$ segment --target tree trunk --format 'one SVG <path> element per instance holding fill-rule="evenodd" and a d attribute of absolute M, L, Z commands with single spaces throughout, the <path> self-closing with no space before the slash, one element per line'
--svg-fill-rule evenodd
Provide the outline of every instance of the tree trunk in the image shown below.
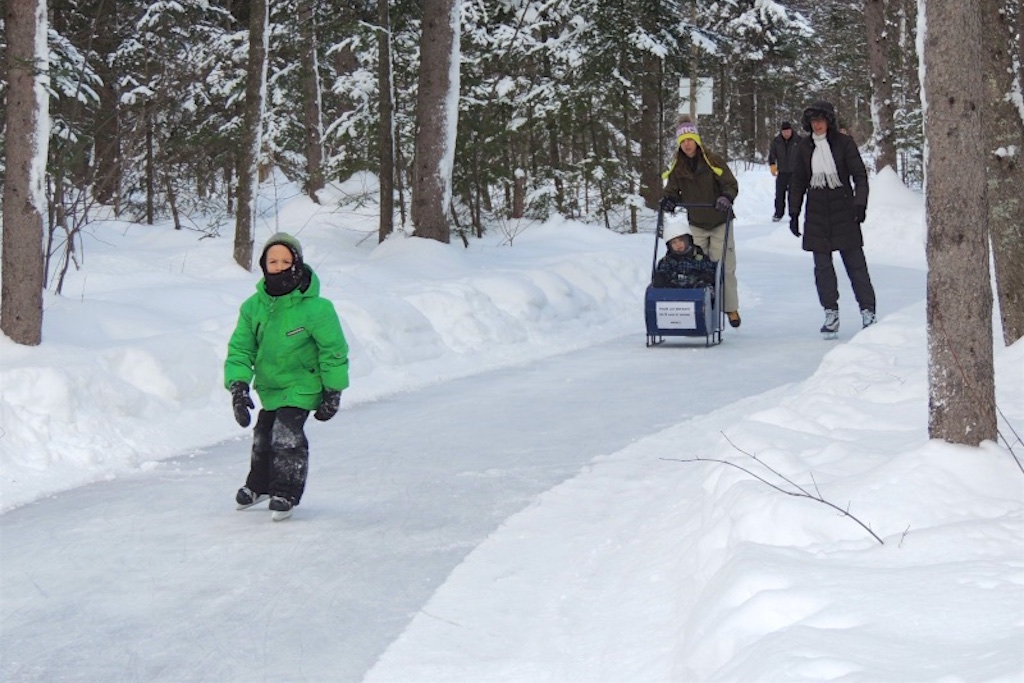
<path fill-rule="evenodd" d="M 698 122 L 697 105 L 697 98 L 700 73 L 699 66 L 699 46 L 698 37 L 694 29 L 690 37 L 689 74 L 689 90 L 688 95 L 689 108 L 688 112 L 692 122 Z M 695 29 L 699 24 L 699 15 L 698 0 L 691 0 L 691 26 Z"/>
<path fill-rule="evenodd" d="M 2 282 L 0 286 L 0 329 L 15 343 L 34 346 L 41 343 L 43 270 L 43 217 L 46 201 L 43 187 L 49 134 L 48 97 L 44 84 L 47 77 L 47 54 L 37 54 L 38 46 L 45 50 L 47 29 L 45 0 L 6 2 L 4 20 L 6 28 L 7 78 L 5 125 L 6 148 L 3 215 Z"/>
<path fill-rule="evenodd" d="M 96 89 L 99 100 L 94 132 L 95 142 L 95 171 L 94 194 L 96 201 L 106 205 L 116 205 L 119 199 L 119 190 L 122 174 L 121 143 L 119 94 L 116 85 L 119 79 L 116 69 L 112 64 L 110 58 L 116 51 L 119 39 L 118 14 L 119 2 L 104 2 L 97 9 L 95 48 L 100 57 L 93 62 L 102 82 Z"/>
<path fill-rule="evenodd" d="M 148 225 L 153 225 L 155 221 L 155 190 L 156 162 L 155 155 L 153 111 L 155 107 L 152 98 L 147 98 L 143 108 L 145 135 L 145 159 L 146 221 Z"/>
<path fill-rule="evenodd" d="M 662 129 L 661 85 L 662 75 L 661 60 L 653 55 L 648 55 L 644 61 L 641 79 L 641 113 L 638 134 L 640 154 L 640 193 L 649 209 L 656 209 L 662 192 L 661 170 L 662 160 Z"/>
<path fill-rule="evenodd" d="M 389 0 L 378 0 L 378 84 L 380 103 L 379 130 L 379 164 L 380 210 L 378 240 L 382 243 L 393 231 L 394 214 L 395 168 L 394 111 L 391 48 L 392 39 L 390 21 Z"/>
<path fill-rule="evenodd" d="M 525 216 L 526 182 L 526 172 L 521 168 L 516 168 L 514 172 L 513 189 L 513 196 L 510 215 L 509 218 L 517 220 L 521 219 Z"/>
<path fill-rule="evenodd" d="M 173 221 L 174 229 L 181 230 L 182 228 L 177 202 L 177 198 L 172 179 L 169 173 L 165 173 L 164 177 L 167 200 Z"/>
<path fill-rule="evenodd" d="M 416 123 L 415 159 L 413 169 L 411 217 L 416 236 L 433 239 L 446 243 L 451 239 L 448 220 L 458 112 L 460 16 L 461 0 L 424 0 L 423 12 Z"/>
<path fill-rule="evenodd" d="M 754 160 L 756 153 L 756 129 L 755 125 L 757 108 L 756 97 L 756 85 L 753 76 L 753 66 L 745 64 L 741 67 L 733 70 L 733 85 L 740 87 L 740 93 L 736 99 L 740 133 L 744 148 L 744 157 L 748 160 Z M 727 155 L 728 146 L 717 148 L 723 155 Z"/>
<path fill-rule="evenodd" d="M 406 181 L 408 177 L 407 161 L 403 153 L 403 147 L 400 130 L 397 126 L 393 127 L 394 137 L 395 166 L 393 178 L 395 182 L 395 194 L 396 194 L 400 225 L 406 226 L 407 222 Z"/>
<path fill-rule="evenodd" d="M 979 0 L 927 0 L 925 14 L 923 91 L 927 102 L 925 129 L 928 150 L 926 173 L 927 260 L 927 314 L 929 365 L 929 431 L 930 437 L 972 446 L 996 437 L 992 328 L 992 297 L 989 271 L 985 165 L 982 111 L 985 104 L 984 83 L 976 76 L 976 62 L 963 58 L 962 45 L 984 45 Z"/>
<path fill-rule="evenodd" d="M 258 190 L 259 157 L 262 137 L 263 97 L 266 82 L 269 12 L 268 0 L 252 0 L 250 5 L 249 46 L 246 85 L 246 95 L 240 146 L 240 153 L 238 189 L 238 205 L 234 246 L 234 260 L 246 270 L 251 270 L 253 252 L 255 215 Z"/>
<path fill-rule="evenodd" d="M 555 190 L 555 202 L 557 211 L 562 214 L 566 208 L 566 198 L 561 157 L 560 142 L 556 120 L 550 116 L 545 124 L 545 133 L 547 137 L 547 142 L 550 172 L 552 176 Z"/>
<path fill-rule="evenodd" d="M 897 171 L 895 143 L 893 91 L 889 55 L 890 47 L 886 22 L 886 0 L 865 0 L 864 7 L 865 24 L 867 31 L 869 64 L 871 75 L 872 97 L 872 113 L 874 124 L 874 141 L 878 151 L 876 162 L 876 171 L 888 166 Z"/>
<path fill-rule="evenodd" d="M 1024 170 L 1021 165 L 1024 148 L 1024 126 L 1010 98 L 1014 84 L 1014 76 L 1012 55 L 1013 35 L 1006 12 L 1001 12 L 1003 0 L 982 0 L 982 25 L 986 27 L 989 39 L 981 45 L 985 76 L 986 118 L 984 130 L 988 180 L 988 218 L 1004 344 L 1009 345 L 1024 336 L 1024 196 Z"/>
<path fill-rule="evenodd" d="M 303 56 L 302 84 L 303 100 L 303 119 L 305 135 L 306 168 L 307 176 L 305 192 L 314 202 L 319 203 L 318 193 L 324 186 L 323 163 L 323 130 L 321 104 L 320 78 L 317 49 L 318 37 L 314 7 L 314 0 L 302 0 L 298 6 L 299 23 L 302 34 Z"/>

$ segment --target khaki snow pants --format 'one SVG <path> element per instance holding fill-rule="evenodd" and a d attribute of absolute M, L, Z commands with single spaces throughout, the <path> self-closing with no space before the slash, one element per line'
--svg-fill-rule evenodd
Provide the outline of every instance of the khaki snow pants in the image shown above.
<path fill-rule="evenodd" d="M 721 261 L 724 248 L 727 249 L 727 258 L 725 266 L 725 287 L 723 301 L 723 310 L 727 312 L 738 311 L 739 307 L 738 301 L 734 231 L 730 231 L 728 245 L 724 244 L 726 229 L 727 224 L 723 223 L 711 229 L 706 229 L 690 224 L 690 228 L 695 245 L 699 246 L 708 256 L 713 261 Z"/>

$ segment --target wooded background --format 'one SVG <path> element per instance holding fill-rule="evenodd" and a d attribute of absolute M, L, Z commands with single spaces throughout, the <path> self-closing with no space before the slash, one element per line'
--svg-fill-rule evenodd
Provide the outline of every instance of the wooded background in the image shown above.
<path fill-rule="evenodd" d="M 258 182 L 276 167 L 316 201 L 325 182 L 369 171 L 380 177 L 380 239 L 411 219 L 415 235 L 447 242 L 453 230 L 464 242 L 503 221 L 562 215 L 634 232 L 642 209 L 655 207 L 661 191 L 660 171 L 675 148 L 675 116 L 695 105 L 682 80 L 712 79 L 712 110 L 698 118 L 703 143 L 735 164 L 762 162 L 782 120 L 798 125 L 805 105 L 826 98 L 877 169 L 891 165 L 909 186 L 930 185 L 926 193 L 930 383 L 929 434 L 972 446 L 999 436 L 993 382 L 991 254 L 1005 344 L 1024 335 L 1024 112 L 1020 0 L 673 0 L 437 0 L 334 3 L 316 0 L 3 0 L 2 82 L 3 246 L 0 329 L 19 345 L 41 343 L 43 287 L 60 292 L 64 272 L 77 261 L 79 233 L 99 213 L 151 224 L 170 216 L 175 226 L 215 234 L 228 216 L 235 216 L 235 261 L 251 269 Z M 919 16 L 928 28 L 918 41 Z"/>
<path fill-rule="evenodd" d="M 818 2 L 814 1 L 580 0 L 549 2 L 463 0 L 459 116 L 452 189 L 456 229 L 483 231 L 486 215 L 544 217 L 552 212 L 602 222 L 612 229 L 635 229 L 638 196 L 649 205 L 672 145 L 681 77 L 713 78 L 714 113 L 698 118 L 704 143 L 736 163 L 762 161 L 782 119 L 798 123 L 802 108 L 816 97 L 828 98 L 857 142 L 896 166 L 908 185 L 921 184 L 923 139 L 915 35 L 917 0 Z M 259 4 L 246 1 L 52 0 L 48 3 L 52 123 L 47 190 L 55 212 L 50 225 L 69 235 L 94 203 L 112 206 L 119 217 L 146 222 L 235 210 L 246 85 L 250 10 Z M 405 221 L 414 148 L 421 26 L 430 3 L 403 0 L 340 3 L 311 0 L 269 1 L 267 86 L 258 164 L 265 171 L 275 165 L 314 194 L 325 180 L 343 179 L 357 171 L 380 172 L 380 122 L 394 125 L 397 216 Z M 392 114 L 381 117 L 382 9 L 390 22 Z M 878 106 L 873 111 L 872 62 L 878 71 Z"/>
<path fill-rule="evenodd" d="M 43 287 L 60 292 L 64 273 L 77 261 L 80 232 L 99 213 L 151 224 L 170 217 L 176 229 L 191 228 L 214 236 L 231 215 L 235 217 L 235 261 L 251 269 L 258 183 L 274 168 L 298 182 L 315 202 L 324 183 L 369 171 L 380 177 L 380 240 L 386 239 L 396 219 L 418 236 L 448 242 L 453 231 L 464 242 L 508 221 L 561 215 L 635 232 L 644 208 L 654 208 L 661 193 L 661 172 L 673 151 L 676 114 L 689 110 L 681 80 L 712 79 L 712 110 L 697 119 L 704 144 L 736 165 L 763 161 L 782 120 L 799 126 L 803 108 L 816 99 L 831 100 L 841 122 L 878 169 L 891 165 L 909 187 L 926 184 L 931 435 L 972 445 L 997 436 L 992 367 L 992 262 L 1005 344 L 1024 336 L 1024 112 L 1020 0 L 556 0 L 405 0 L 339 3 L 316 0 L 3 0 L 2 145 L 4 220 L 0 329 L 20 345 L 41 343 Z"/>

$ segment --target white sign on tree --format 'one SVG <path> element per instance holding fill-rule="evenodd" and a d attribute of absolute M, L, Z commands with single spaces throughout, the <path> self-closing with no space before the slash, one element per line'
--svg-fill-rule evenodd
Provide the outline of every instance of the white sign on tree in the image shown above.
<path fill-rule="evenodd" d="M 680 97 L 680 111 L 687 112 L 697 115 L 709 115 L 713 113 L 713 78 L 700 78 L 696 79 L 695 109 L 691 110 L 690 102 L 691 96 L 691 86 L 689 78 L 681 78 L 679 91 Z"/>

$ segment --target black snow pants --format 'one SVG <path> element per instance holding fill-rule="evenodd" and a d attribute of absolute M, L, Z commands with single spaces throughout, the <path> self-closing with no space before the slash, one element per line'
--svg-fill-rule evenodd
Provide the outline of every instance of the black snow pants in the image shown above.
<path fill-rule="evenodd" d="M 779 172 L 776 177 L 775 212 L 774 217 L 781 218 L 787 215 L 786 210 L 786 205 L 793 173 L 788 173 Z"/>
<path fill-rule="evenodd" d="M 875 312 L 876 303 L 874 290 L 870 278 L 864 252 L 862 246 L 839 251 L 860 309 Z M 814 252 L 814 271 L 816 287 L 821 305 L 825 309 L 838 310 L 839 295 L 837 277 L 833 264 L 831 252 Z"/>
<path fill-rule="evenodd" d="M 283 407 L 274 411 L 260 410 L 254 430 L 250 471 L 245 485 L 253 491 L 287 498 L 296 506 L 303 495 L 308 469 L 308 441 L 304 432 L 304 424 L 309 414 L 307 410 L 291 407 Z"/>

